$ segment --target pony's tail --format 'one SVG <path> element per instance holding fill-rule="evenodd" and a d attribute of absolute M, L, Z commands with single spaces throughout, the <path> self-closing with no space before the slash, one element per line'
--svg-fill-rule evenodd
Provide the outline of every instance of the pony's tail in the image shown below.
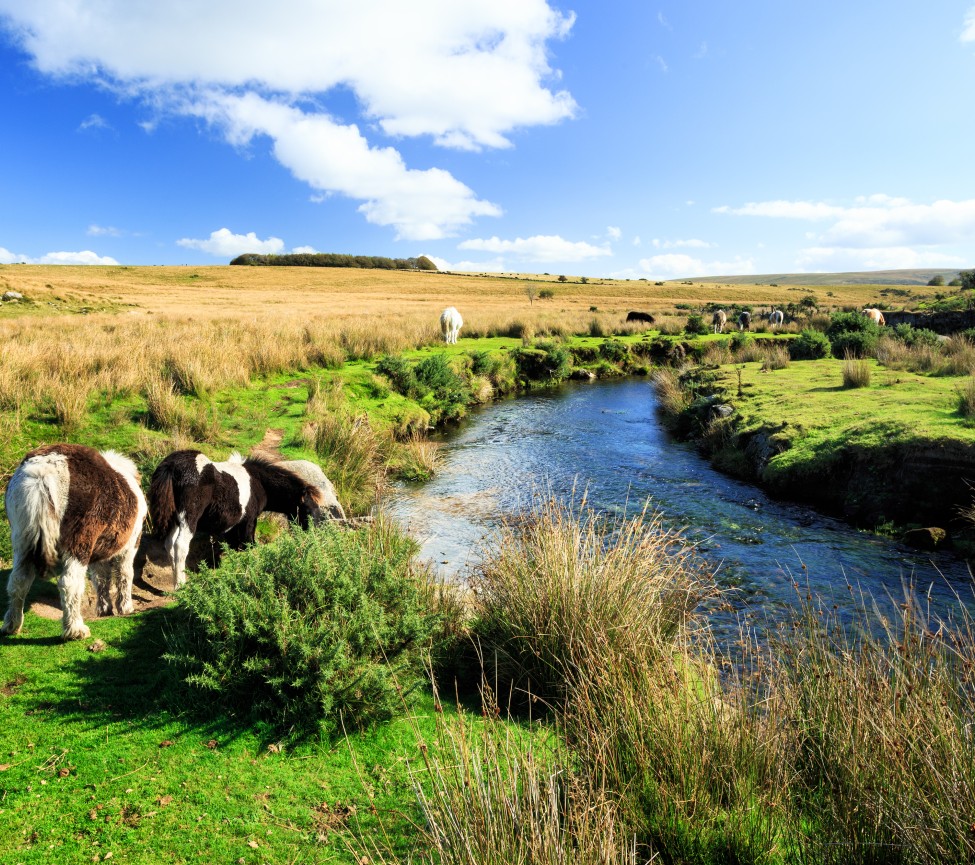
<path fill-rule="evenodd" d="M 151 480 L 148 496 L 148 507 L 153 533 L 156 537 L 162 539 L 167 536 L 173 524 L 176 511 L 172 467 L 164 463 L 158 467 Z"/>
<path fill-rule="evenodd" d="M 5 504 L 11 527 L 12 544 L 15 552 L 24 556 L 41 572 L 53 566 L 58 557 L 58 545 L 60 538 L 60 516 L 64 509 L 68 492 L 66 486 L 67 476 L 62 477 L 54 466 L 42 460 L 23 462 L 15 472 L 6 491 Z"/>

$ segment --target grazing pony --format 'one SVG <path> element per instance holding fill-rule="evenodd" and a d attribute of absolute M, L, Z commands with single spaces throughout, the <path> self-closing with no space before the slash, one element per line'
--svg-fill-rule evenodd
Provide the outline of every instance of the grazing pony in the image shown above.
<path fill-rule="evenodd" d="M 177 588 L 186 582 L 185 566 L 192 538 L 198 531 L 219 537 L 235 550 L 254 542 L 257 517 L 266 510 L 281 513 L 305 526 L 323 505 L 322 491 L 274 460 L 253 456 L 245 460 L 235 452 L 226 462 L 216 463 L 197 450 L 180 450 L 164 458 L 152 476 L 149 493 L 149 510 L 156 536 L 162 539 L 174 573 Z"/>
<path fill-rule="evenodd" d="M 747 331 L 750 329 L 751 313 L 747 311 L 742 311 L 737 318 L 737 323 L 739 331 Z"/>
<path fill-rule="evenodd" d="M 626 322 L 641 322 L 649 324 L 654 324 L 655 320 L 653 315 L 649 313 L 641 311 L 629 311 L 626 317 Z"/>
<path fill-rule="evenodd" d="M 455 307 L 448 307 L 441 313 L 440 320 L 440 329 L 447 344 L 456 344 L 459 333 L 463 325 L 463 319 Z"/>
<path fill-rule="evenodd" d="M 724 310 L 720 310 L 715 311 L 712 317 L 712 325 L 714 333 L 722 333 L 727 321 L 727 316 Z"/>
<path fill-rule="evenodd" d="M 876 308 L 866 308 L 862 310 L 862 314 L 867 317 L 879 326 L 885 326 L 885 321 L 884 316 L 880 310 Z"/>
<path fill-rule="evenodd" d="M 769 314 L 768 318 L 771 329 L 774 329 L 783 325 L 784 321 L 784 314 L 781 310 L 773 309 Z"/>
<path fill-rule="evenodd" d="M 35 577 L 56 573 L 63 614 L 62 635 L 64 640 L 85 639 L 91 635 L 81 616 L 86 586 L 86 574 L 90 574 L 96 587 L 98 616 L 131 614 L 134 561 L 147 509 L 136 468 L 132 461 L 112 451 L 101 452 L 79 444 L 58 444 L 41 447 L 28 453 L 15 471 L 6 489 L 6 508 L 11 530 L 14 563 L 7 585 L 9 604 L 0 633 L 17 634 L 22 628 L 25 599 Z"/>

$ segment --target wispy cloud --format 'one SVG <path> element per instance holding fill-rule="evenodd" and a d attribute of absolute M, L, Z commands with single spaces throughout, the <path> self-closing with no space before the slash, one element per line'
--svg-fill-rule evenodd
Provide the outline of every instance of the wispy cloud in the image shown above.
<path fill-rule="evenodd" d="M 620 228 L 615 226 L 608 226 L 606 230 L 606 236 L 612 240 L 618 240 L 622 237 L 622 232 Z"/>
<path fill-rule="evenodd" d="M 749 274 L 755 272 L 755 263 L 750 259 L 735 258 L 731 261 L 705 261 L 687 254 L 675 253 L 665 253 L 640 260 L 639 265 L 643 275 L 651 279 L 670 279 L 684 277 Z"/>
<path fill-rule="evenodd" d="M 655 55 L 653 59 L 654 59 L 664 74 L 665 73 L 669 72 L 669 68 L 664 58 L 659 55 Z"/>
<path fill-rule="evenodd" d="M 851 206 L 819 202 L 779 200 L 749 203 L 737 208 L 725 206 L 713 209 L 715 213 L 723 214 L 832 223 L 815 236 L 817 246 L 874 249 L 920 246 L 937 246 L 953 243 L 975 243 L 975 199 L 957 201 L 941 200 L 926 204 L 916 204 L 904 198 L 880 194 L 856 198 Z"/>
<path fill-rule="evenodd" d="M 98 237 L 105 236 L 118 238 L 123 236 L 124 232 L 117 228 L 110 226 L 102 226 L 95 224 L 90 224 L 86 232 L 86 235 Z"/>
<path fill-rule="evenodd" d="M 104 129 L 108 130 L 112 128 L 108 122 L 97 113 L 93 113 L 86 118 L 78 127 L 79 131 L 86 131 Z"/>
<path fill-rule="evenodd" d="M 482 251 L 513 256 L 518 259 L 540 263 L 547 262 L 579 262 L 612 255 L 612 250 L 607 246 L 596 246 L 587 242 L 566 240 L 559 236 L 538 235 L 533 237 L 504 240 L 497 237 L 466 240 L 457 245 L 459 249 Z"/>
<path fill-rule="evenodd" d="M 199 250 L 215 256 L 232 258 L 245 253 L 268 254 L 278 254 L 282 252 L 285 245 L 282 239 L 273 237 L 261 241 L 253 231 L 246 234 L 235 234 L 225 227 L 212 232 L 208 239 L 195 239 L 185 238 L 177 240 L 177 245 L 186 248 Z"/>
<path fill-rule="evenodd" d="M 960 37 L 960 41 L 965 42 L 975 42 L 975 4 L 967 12 L 964 20 L 963 29 Z"/>
<path fill-rule="evenodd" d="M 658 249 L 685 248 L 710 248 L 714 245 L 706 241 L 694 238 L 687 239 L 667 240 L 661 240 L 658 238 L 653 238 L 652 245 Z"/>

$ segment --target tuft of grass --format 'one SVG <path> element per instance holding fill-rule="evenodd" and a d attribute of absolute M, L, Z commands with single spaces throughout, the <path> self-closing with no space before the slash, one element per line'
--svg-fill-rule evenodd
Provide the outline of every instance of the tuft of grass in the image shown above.
<path fill-rule="evenodd" d="M 958 390 L 957 403 L 958 412 L 966 419 L 971 420 L 975 417 L 975 376 L 970 376 L 964 386 Z"/>
<path fill-rule="evenodd" d="M 423 434 L 414 432 L 397 447 L 397 455 L 395 469 L 397 476 L 404 480 L 417 482 L 429 480 L 435 475 L 440 456 L 440 444 L 431 440 Z"/>
<path fill-rule="evenodd" d="M 865 359 L 848 352 L 844 356 L 842 371 L 843 387 L 847 389 L 864 388 L 869 387 L 871 378 L 870 363 Z"/>

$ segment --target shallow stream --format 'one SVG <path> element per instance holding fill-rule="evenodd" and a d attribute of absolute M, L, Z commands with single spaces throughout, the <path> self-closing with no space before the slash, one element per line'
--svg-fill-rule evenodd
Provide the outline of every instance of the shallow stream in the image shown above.
<path fill-rule="evenodd" d="M 611 514 L 640 512 L 648 498 L 668 526 L 683 529 L 711 566 L 720 585 L 731 588 L 734 612 L 720 617 L 719 628 L 731 628 L 738 617 L 781 620 L 795 605 L 795 581 L 841 611 L 852 608 L 850 585 L 885 606 L 903 599 L 905 583 L 941 616 L 957 606 L 958 595 L 971 607 L 972 577 L 967 564 L 950 553 L 921 553 L 794 504 L 771 499 L 759 489 L 719 473 L 689 445 L 673 440 L 658 419 L 653 388 L 646 379 L 574 384 L 493 404 L 474 411 L 462 426 L 443 437 L 442 460 L 437 476 L 426 484 L 398 486 L 388 506 L 422 545 L 422 555 L 445 575 L 459 579 L 477 559 L 482 540 L 491 533 L 502 515 L 526 509 L 535 490 L 578 499 L 585 488 L 590 506 Z"/>

